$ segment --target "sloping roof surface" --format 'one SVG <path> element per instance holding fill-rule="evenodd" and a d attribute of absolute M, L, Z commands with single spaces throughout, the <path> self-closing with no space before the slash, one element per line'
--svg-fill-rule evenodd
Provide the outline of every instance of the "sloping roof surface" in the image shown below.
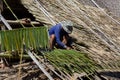
<path fill-rule="evenodd" d="M 98 8 L 94 6 L 86 5 L 81 4 L 81 1 L 77 0 L 68 0 L 70 1 L 64 0 L 37 0 L 39 2 L 35 2 L 37 1 L 35 0 L 21 0 L 22 4 L 27 8 L 30 13 L 32 13 L 36 20 L 44 23 L 48 25 L 52 25 L 63 20 L 70 20 L 74 22 L 76 26 L 74 29 L 72 36 L 77 39 L 77 42 L 75 43 L 82 44 L 80 43 L 87 45 L 88 47 L 87 49 L 86 47 L 80 48 L 80 49 L 86 52 L 86 51 L 93 54 L 88 54 L 91 55 L 97 61 L 99 62 L 100 59 L 104 61 L 112 59 L 114 59 L 115 56 L 118 61 L 120 56 L 116 56 L 115 54 L 119 54 L 120 39 L 119 36 L 120 34 L 117 32 L 120 32 L 119 24 L 118 24 L 111 19 L 102 11 Z M 104 9 L 102 10 L 106 11 L 108 10 Z M 93 5 L 93 4 L 94 3 L 90 4 Z M 100 63 L 102 63 L 101 60 Z"/>

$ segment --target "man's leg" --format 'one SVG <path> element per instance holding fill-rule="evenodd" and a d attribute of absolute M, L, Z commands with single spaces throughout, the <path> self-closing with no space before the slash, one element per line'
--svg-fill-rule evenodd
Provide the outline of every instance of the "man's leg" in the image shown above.
<path fill-rule="evenodd" d="M 62 44 L 63 42 L 66 46 L 67 42 L 67 37 L 65 36 L 63 36 L 62 40 Z"/>
<path fill-rule="evenodd" d="M 53 49 L 55 44 L 55 35 L 53 34 L 51 35 L 50 36 L 50 49 Z"/>
<path fill-rule="evenodd" d="M 68 46 L 69 47 L 71 47 L 72 41 L 71 37 L 68 35 L 64 35 L 66 36 L 63 36 L 62 42 Z"/>

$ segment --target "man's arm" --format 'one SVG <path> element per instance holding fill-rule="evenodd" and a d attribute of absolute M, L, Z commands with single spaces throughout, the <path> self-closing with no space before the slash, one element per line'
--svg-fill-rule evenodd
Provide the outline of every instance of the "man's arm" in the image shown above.
<path fill-rule="evenodd" d="M 59 45 L 63 47 L 63 48 L 67 48 L 67 46 L 63 43 L 62 42 L 60 39 L 60 35 L 61 27 L 57 27 L 55 31 L 56 41 L 58 44 Z"/>

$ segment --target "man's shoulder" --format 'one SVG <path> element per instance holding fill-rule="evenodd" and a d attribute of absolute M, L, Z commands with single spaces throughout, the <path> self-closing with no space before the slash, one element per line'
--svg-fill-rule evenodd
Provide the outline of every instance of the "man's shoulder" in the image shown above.
<path fill-rule="evenodd" d="M 61 27 L 61 24 L 59 23 L 54 26 L 56 27 Z"/>

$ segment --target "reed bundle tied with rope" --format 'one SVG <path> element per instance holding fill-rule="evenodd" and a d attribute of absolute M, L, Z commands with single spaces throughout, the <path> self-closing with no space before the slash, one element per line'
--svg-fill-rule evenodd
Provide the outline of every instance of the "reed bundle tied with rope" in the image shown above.
<path fill-rule="evenodd" d="M 45 27 L 38 27 L 34 28 L 26 28 L 11 30 L 0 31 L 1 37 L 0 35 L 1 39 L 1 50 L 3 51 L 7 50 L 5 51 L 11 51 L 13 50 L 18 51 L 23 49 L 23 45 L 27 46 L 26 47 L 26 49 L 30 49 L 33 48 L 31 49 L 42 48 L 47 48 L 48 46 L 48 37 L 47 28 Z"/>

